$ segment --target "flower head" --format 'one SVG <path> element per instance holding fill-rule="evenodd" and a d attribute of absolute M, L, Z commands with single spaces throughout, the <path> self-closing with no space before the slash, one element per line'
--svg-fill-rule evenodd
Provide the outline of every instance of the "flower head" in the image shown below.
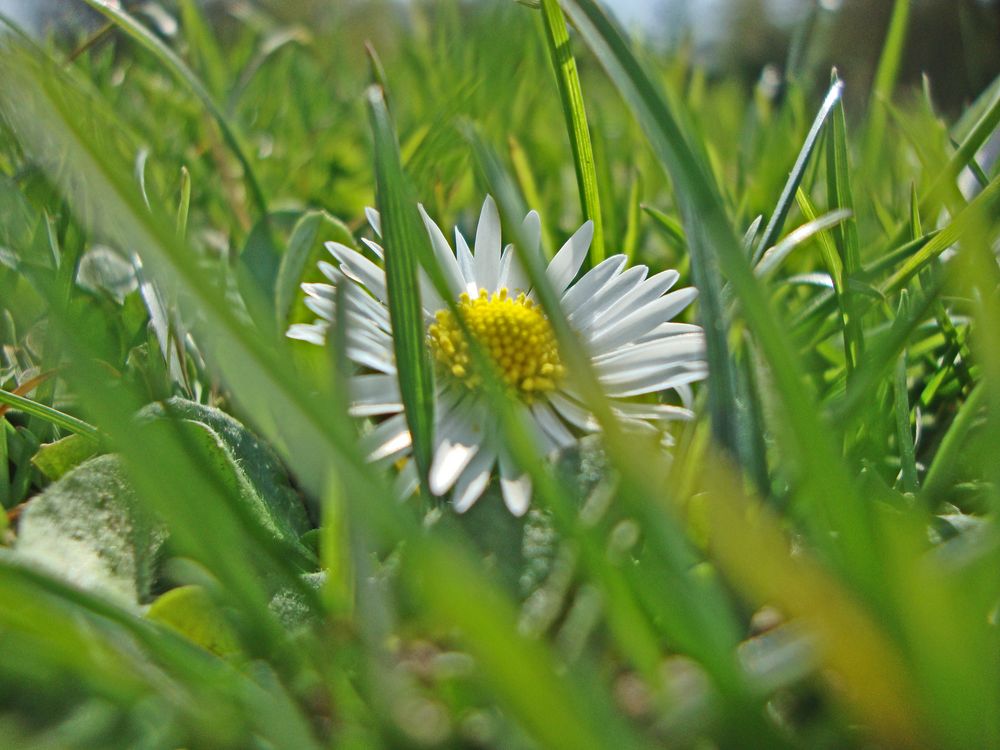
<path fill-rule="evenodd" d="M 501 248 L 500 219 L 493 199 L 486 197 L 472 249 L 456 227 L 454 252 L 438 225 L 420 208 L 434 251 L 456 305 L 452 311 L 425 278 L 420 278 L 428 345 L 436 366 L 435 447 L 429 476 L 430 490 L 436 494 L 451 492 L 455 510 L 464 512 L 483 494 L 497 464 L 503 500 L 514 515 L 525 513 L 531 497 L 531 480 L 518 470 L 498 435 L 466 335 L 474 337 L 534 427 L 537 438 L 549 454 L 574 444 L 581 436 L 598 428 L 567 376 L 550 322 L 533 297 L 530 283 L 511 245 Z M 588 221 L 568 240 L 548 264 L 546 275 L 570 324 L 585 347 L 614 414 L 630 427 L 659 435 L 659 423 L 692 416 L 686 408 L 660 403 L 637 403 L 631 398 L 675 388 L 684 393 L 689 383 L 705 377 L 704 338 L 700 327 L 672 321 L 697 295 L 691 287 L 670 292 L 679 275 L 673 270 L 649 276 L 645 265 L 627 268 L 622 254 L 603 261 L 574 282 L 589 249 L 593 228 Z M 330 284 L 303 284 L 307 304 L 319 317 L 314 323 L 292 325 L 287 336 L 321 344 L 333 317 L 337 286 L 343 289 L 348 358 L 362 369 L 349 382 L 352 415 L 383 418 L 364 439 L 370 461 L 393 461 L 409 457 L 412 446 L 405 419 L 394 360 L 385 274 L 376 263 L 343 244 L 326 244 L 337 264 L 319 263 Z M 525 252 L 540 253 L 540 221 L 533 211 L 524 220 Z M 400 476 L 411 492 L 417 476 L 411 460 Z M 367 216 L 376 234 L 381 234 L 379 215 L 370 209 Z M 380 259 L 385 255 L 380 245 L 364 239 L 368 248 Z"/>

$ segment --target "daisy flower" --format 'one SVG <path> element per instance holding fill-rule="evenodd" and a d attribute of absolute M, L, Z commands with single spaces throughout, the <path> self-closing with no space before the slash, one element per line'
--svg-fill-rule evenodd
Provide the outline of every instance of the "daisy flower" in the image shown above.
<path fill-rule="evenodd" d="M 688 384 L 706 376 L 704 335 L 699 326 L 671 321 L 697 297 L 693 287 L 670 291 L 680 276 L 672 269 L 650 276 L 645 266 L 626 267 L 625 255 L 609 257 L 575 281 L 589 249 L 594 227 L 588 221 L 567 241 L 549 263 L 545 272 L 573 329 L 585 347 L 614 414 L 627 426 L 669 439 L 659 428 L 665 421 L 691 418 L 689 409 L 667 404 L 634 401 L 633 397 L 674 389 L 686 395 Z M 486 197 L 472 248 L 456 227 L 454 251 L 436 223 L 420 209 L 437 260 L 467 328 L 489 356 L 530 422 L 547 455 L 570 446 L 599 427 L 568 379 L 552 327 L 532 294 L 531 285 L 511 244 L 502 248 L 500 221 L 495 201 Z M 436 496 L 451 492 L 454 509 L 463 513 L 483 494 L 498 464 L 502 498 L 512 514 L 522 515 L 531 503 L 531 479 L 517 468 L 502 442 L 463 333 L 454 315 L 426 278 L 420 279 L 428 346 L 435 363 L 435 442 L 428 487 Z M 351 414 L 382 419 L 362 440 L 370 461 L 393 462 L 410 457 L 412 445 L 403 410 L 394 357 L 385 273 L 379 265 L 345 244 L 326 243 L 336 263 L 319 262 L 328 284 L 303 284 L 308 307 L 319 316 L 315 323 L 291 325 L 287 336 L 322 345 L 335 313 L 336 288 L 342 288 L 348 358 L 361 369 L 348 382 Z M 540 253 L 540 220 L 534 210 L 523 220 L 528 253 Z M 418 479 L 411 460 L 400 475 L 411 492 Z M 369 208 L 367 216 L 376 235 L 381 236 L 379 213 Z M 362 240 L 380 260 L 385 252 L 376 242 Z"/>

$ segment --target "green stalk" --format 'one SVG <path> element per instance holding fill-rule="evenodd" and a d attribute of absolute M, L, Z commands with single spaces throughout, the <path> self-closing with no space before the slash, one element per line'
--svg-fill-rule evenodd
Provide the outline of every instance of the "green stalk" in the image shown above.
<path fill-rule="evenodd" d="M 584 216 L 594 222 L 594 235 L 590 250 L 591 264 L 596 265 L 605 258 L 604 233 L 594 155 L 576 62 L 570 47 L 570 41 L 565 18 L 557 0 L 541 0 L 541 7 L 547 45 L 555 72 L 572 150 L 579 192 Z"/>

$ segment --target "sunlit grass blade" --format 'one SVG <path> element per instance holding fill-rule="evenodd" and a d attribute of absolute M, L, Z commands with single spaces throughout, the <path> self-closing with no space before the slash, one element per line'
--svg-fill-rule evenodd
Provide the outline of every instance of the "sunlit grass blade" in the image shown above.
<path fill-rule="evenodd" d="M 832 111 L 831 127 L 827 141 L 827 192 L 830 211 L 845 210 L 851 212 L 852 216 L 832 229 L 841 260 L 843 279 L 841 295 L 845 360 L 849 380 L 864 355 L 864 332 L 860 306 L 855 292 L 852 288 L 852 281 L 857 280 L 861 267 L 860 249 L 852 188 L 849 169 L 846 117 L 842 101 L 837 101 Z M 840 81 L 835 71 L 832 85 L 836 86 Z"/>
<path fill-rule="evenodd" d="M 840 100 L 843 88 L 842 82 L 834 80 L 812 124 L 790 174 L 764 232 L 757 244 L 752 257 L 754 265 L 758 262 L 765 251 L 775 243 L 780 236 L 789 212 L 794 204 L 795 196 L 801 184 L 812 155 L 817 145 L 825 123 L 834 107 Z"/>
<path fill-rule="evenodd" d="M 235 126 L 221 109 L 212 95 L 194 73 L 162 40 L 147 29 L 132 16 L 117 5 L 105 0 L 83 0 L 91 7 L 112 21 L 130 37 L 147 50 L 179 81 L 186 86 L 200 100 L 217 124 L 224 140 L 242 166 L 251 196 L 257 207 L 260 217 L 265 220 L 268 215 L 268 204 L 254 168 L 247 155 Z"/>
<path fill-rule="evenodd" d="M 381 87 L 372 86 L 367 96 L 375 146 L 375 166 L 378 203 L 385 242 L 385 259 L 389 309 L 393 332 L 393 343 L 400 390 L 413 443 L 413 451 L 421 476 L 426 479 L 432 457 L 434 434 L 434 380 L 425 340 L 424 317 L 418 280 L 420 258 L 430 259 L 432 253 L 427 234 L 422 225 L 412 193 L 408 188 L 401 165 L 395 132 Z"/>
<path fill-rule="evenodd" d="M 541 9 L 547 45 L 556 76 L 572 150 L 581 202 L 585 218 L 594 222 L 594 234 L 590 250 L 591 265 L 596 265 L 605 258 L 605 243 L 603 222 L 594 154 L 577 66 L 571 48 L 566 22 L 557 0 L 541 0 Z"/>

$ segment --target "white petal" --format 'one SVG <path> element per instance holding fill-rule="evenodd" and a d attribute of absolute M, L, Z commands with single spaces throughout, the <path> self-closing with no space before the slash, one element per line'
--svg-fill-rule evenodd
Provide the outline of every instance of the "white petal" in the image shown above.
<path fill-rule="evenodd" d="M 631 378 L 614 385 L 605 384 L 605 390 L 610 397 L 624 398 L 661 391 L 672 388 L 676 389 L 682 386 L 705 378 L 708 372 L 706 362 L 697 362 L 681 363 L 672 366 L 634 374 Z"/>
<path fill-rule="evenodd" d="M 527 244 L 523 251 L 529 253 L 539 253 L 541 242 L 541 224 L 539 215 L 534 209 L 528 212 L 522 223 L 522 234 Z"/>
<path fill-rule="evenodd" d="M 429 320 L 433 318 L 435 312 L 445 308 L 445 303 L 435 289 L 433 284 L 422 268 L 418 272 L 418 280 L 421 296 L 421 302 L 425 315 Z"/>
<path fill-rule="evenodd" d="M 437 443 L 429 473 L 429 489 L 435 495 L 443 495 L 450 489 L 476 453 L 483 439 L 481 428 L 467 404 L 460 403 L 454 410 L 441 421 L 437 428 Z"/>
<path fill-rule="evenodd" d="M 606 259 L 588 272 L 575 284 L 568 289 L 563 296 L 561 302 L 564 311 L 570 316 L 584 303 L 592 299 L 607 283 L 618 275 L 627 260 L 626 255 L 617 255 Z"/>
<path fill-rule="evenodd" d="M 690 421 L 696 415 L 689 409 L 678 406 L 666 404 L 652 404 L 628 402 L 611 399 L 608 401 L 616 414 L 634 419 L 658 421 Z"/>
<path fill-rule="evenodd" d="M 697 296 L 697 288 L 689 287 L 666 295 L 655 300 L 636 310 L 615 323 L 595 331 L 589 343 L 593 353 L 598 354 L 606 352 L 634 341 L 650 332 L 660 324 L 670 320 L 689 305 Z"/>
<path fill-rule="evenodd" d="M 660 297 L 670 289 L 678 279 L 679 275 L 675 270 L 667 270 L 651 277 L 622 295 L 619 299 L 607 308 L 605 312 L 597 317 L 593 325 L 595 333 L 615 323 L 639 308 Z"/>
<path fill-rule="evenodd" d="M 404 467 L 400 470 L 393 483 L 395 495 L 400 501 L 406 500 L 413 495 L 419 485 L 419 477 L 416 466 L 415 461 L 409 460 Z"/>
<path fill-rule="evenodd" d="M 701 359 L 704 355 L 705 347 L 704 335 L 697 333 L 680 335 L 633 346 L 625 347 L 609 354 L 593 358 L 594 366 L 602 382 L 615 383 L 634 374 L 641 374 L 645 371 L 668 367 L 677 363 Z"/>
<path fill-rule="evenodd" d="M 405 418 L 405 414 L 401 413 L 386 420 L 377 425 L 374 430 L 362 439 L 362 447 L 367 453 L 368 460 L 372 462 L 387 460 L 392 460 L 408 453 L 412 445 L 412 441 Z"/>
<path fill-rule="evenodd" d="M 527 511 L 530 503 L 532 488 L 530 477 L 524 473 L 520 473 L 515 465 L 505 452 L 500 452 L 500 482 L 503 499 L 509 511 L 515 516 L 520 517 Z"/>
<path fill-rule="evenodd" d="M 381 221 L 379 212 L 375 209 L 371 207 L 366 207 L 364 210 L 369 224 L 378 236 L 382 237 Z"/>
<path fill-rule="evenodd" d="M 384 374 L 367 374 L 351 377 L 348 382 L 348 392 L 350 400 L 349 414 L 359 417 L 398 413 L 403 410 L 397 376 Z"/>
<path fill-rule="evenodd" d="M 548 404 L 537 400 L 530 408 L 535 421 L 542 431 L 549 436 L 558 448 L 564 448 L 577 443 L 576 438 Z"/>
<path fill-rule="evenodd" d="M 473 297 L 478 291 L 476 284 L 476 275 L 473 255 L 466 240 L 457 227 L 455 229 L 457 259 L 460 271 L 466 284 L 465 288 Z"/>
<path fill-rule="evenodd" d="M 455 483 L 452 499 L 454 510 L 459 513 L 465 513 L 479 499 L 489 483 L 490 476 L 497 457 L 497 451 L 490 442 L 482 445 Z"/>
<path fill-rule="evenodd" d="M 505 287 L 515 296 L 521 292 L 527 292 L 530 288 L 530 282 L 521 260 L 513 245 L 507 245 L 501 256 L 498 286 Z"/>
<path fill-rule="evenodd" d="M 480 288 L 485 288 L 489 292 L 496 291 L 499 278 L 499 267 L 501 251 L 501 230 L 500 219 L 496 204 L 493 198 L 487 195 L 482 208 L 475 239 L 475 280 Z"/>
<path fill-rule="evenodd" d="M 419 206 L 420 213 L 431 240 L 431 243 L 435 256 L 449 289 L 456 298 L 465 290 L 465 284 L 455 255 L 448 244 L 447 240 L 439 227 L 427 214 L 423 206 Z"/>
<path fill-rule="evenodd" d="M 325 342 L 326 324 L 315 323 L 313 324 L 295 324 L 291 325 L 286 333 L 286 336 L 293 339 L 306 341 L 310 343 L 322 346 Z"/>
<path fill-rule="evenodd" d="M 546 274 L 556 294 L 561 294 L 570 284 L 582 265 L 593 237 L 594 226 L 592 221 L 587 221 L 570 237 L 549 263 Z"/>
<path fill-rule="evenodd" d="M 362 285 L 383 302 L 387 301 L 387 295 L 384 271 L 355 250 L 339 243 L 328 242 L 324 245 L 340 263 L 340 269 L 347 276 Z"/>
<path fill-rule="evenodd" d="M 318 267 L 325 277 L 332 281 L 335 287 L 345 282 L 346 277 L 342 273 L 337 267 L 323 260 L 319 260 L 317 265 Z"/>
<path fill-rule="evenodd" d="M 382 246 L 377 243 L 366 238 L 362 238 L 361 242 L 365 244 L 379 259 L 384 260 L 384 250 Z"/>
<path fill-rule="evenodd" d="M 661 324 L 645 335 L 637 339 L 635 342 L 637 344 L 687 333 L 698 333 L 702 331 L 701 327 L 695 324 L 672 322 L 667 322 Z"/>
<path fill-rule="evenodd" d="M 628 269 L 605 285 L 588 300 L 583 301 L 574 313 L 572 319 L 574 325 L 578 330 L 585 331 L 598 323 L 602 317 L 612 313 L 622 304 L 628 294 L 637 288 L 643 283 L 648 269 L 644 266 L 638 266 Z M 577 285 L 570 289 L 575 289 Z"/>
<path fill-rule="evenodd" d="M 586 432 L 593 432 L 600 429 L 598 422 L 587 410 L 574 399 L 563 393 L 556 392 L 549 394 L 548 398 L 550 403 L 564 420 Z"/>

